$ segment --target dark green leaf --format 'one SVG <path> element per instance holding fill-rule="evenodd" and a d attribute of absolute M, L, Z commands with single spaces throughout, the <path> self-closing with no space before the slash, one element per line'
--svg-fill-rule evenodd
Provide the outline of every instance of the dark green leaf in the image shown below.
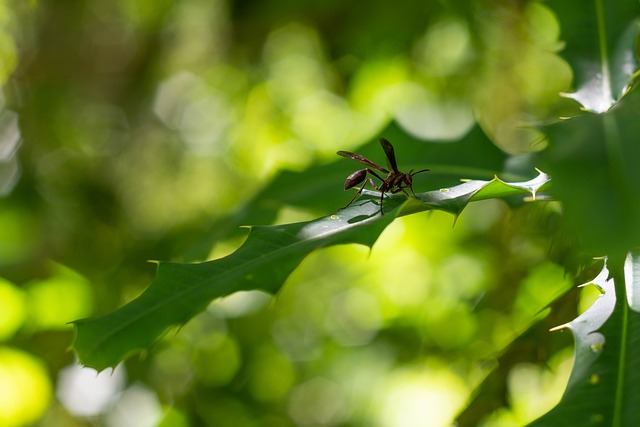
<path fill-rule="evenodd" d="M 640 293 L 640 258 L 638 253 L 628 255 L 626 263 L 610 261 L 591 283 L 601 289 L 602 295 L 585 313 L 562 327 L 568 328 L 573 332 L 575 341 L 575 355 L 573 368 L 566 391 L 559 405 L 541 418 L 532 423 L 531 427 L 570 425 L 583 426 L 596 425 L 620 427 L 640 424 L 640 312 L 636 300 L 632 297 L 632 305 L 628 304 L 628 297 Z"/>
<path fill-rule="evenodd" d="M 587 110 L 598 113 L 606 111 L 622 97 L 630 85 L 632 76 L 636 70 L 638 64 L 635 51 L 635 43 L 638 32 L 638 16 L 640 12 L 640 3 L 635 0 L 620 0 L 612 1 L 594 0 L 577 3 L 571 0 L 557 0 L 548 3 L 556 12 L 562 26 L 562 36 L 567 45 L 562 54 L 571 65 L 575 73 L 575 92 L 566 96 L 576 100 Z"/>
<path fill-rule="evenodd" d="M 515 162 L 508 162 L 509 157 L 492 143 L 479 126 L 474 127 L 460 140 L 447 142 L 437 141 L 424 141 L 410 136 L 393 122 L 379 134 L 390 140 L 395 148 L 399 168 L 405 171 L 429 168 L 431 172 L 414 177 L 414 186 L 417 192 L 427 189 L 438 189 L 456 185 L 461 177 L 471 179 L 490 179 L 496 174 L 503 174 L 508 180 L 525 180 L 533 171 L 533 166 L 527 159 L 519 164 L 517 169 L 512 168 Z M 313 166 L 301 172 L 285 171 L 281 172 L 243 207 L 232 214 L 213 223 L 202 242 L 187 255 L 187 259 L 202 259 L 216 242 L 247 224 L 267 224 L 272 222 L 281 206 L 288 205 L 304 209 L 326 212 L 346 204 L 351 196 L 341 189 L 346 176 L 361 166 L 355 162 L 336 156 L 334 161 L 328 164 Z M 353 150 L 384 166 L 384 154 L 377 139 L 373 139 L 368 143 Z"/>
<path fill-rule="evenodd" d="M 640 199 L 637 192 L 640 187 L 640 146 L 637 139 L 640 129 L 638 114 L 640 110 L 640 91 L 634 90 L 608 112 L 601 114 L 590 113 L 549 126 L 547 132 L 550 142 L 549 148 L 542 155 L 542 167 L 554 177 L 554 195 L 564 203 L 566 222 L 581 240 L 583 245 L 594 255 L 610 254 L 614 251 L 627 251 L 640 246 Z"/>
<path fill-rule="evenodd" d="M 368 192 L 351 206 L 333 215 L 306 222 L 283 225 L 253 227 L 245 243 L 235 253 L 217 260 L 194 264 L 159 263 L 156 278 L 139 297 L 114 312 L 99 318 L 76 321 L 75 349 L 82 363 L 100 370 L 115 365 L 125 358 L 150 346 L 170 327 L 181 325 L 203 310 L 214 299 L 239 291 L 256 289 L 276 294 L 289 275 L 308 254 L 317 249 L 331 245 L 353 243 L 372 246 L 382 231 L 398 215 L 433 209 L 440 209 L 458 215 L 467 203 L 485 192 L 483 198 L 507 194 L 531 194 L 549 181 L 543 173 L 535 182 L 509 184 L 496 179 L 489 181 L 471 181 L 451 188 L 419 194 L 419 201 L 400 195 L 385 197 L 384 215 L 380 215 L 379 193 Z"/>

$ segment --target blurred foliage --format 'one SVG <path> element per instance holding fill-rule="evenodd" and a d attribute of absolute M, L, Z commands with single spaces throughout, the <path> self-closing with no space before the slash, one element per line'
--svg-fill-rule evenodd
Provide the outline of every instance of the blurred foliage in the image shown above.
<path fill-rule="evenodd" d="M 521 426 L 555 405 L 569 376 L 570 337 L 547 329 L 570 320 L 594 298 L 590 290 L 573 290 L 553 302 L 551 314 L 544 307 L 572 283 L 562 268 L 588 276 L 557 202 L 526 205 L 513 210 L 493 200 L 471 205 L 457 220 L 439 211 L 399 219 L 388 227 L 371 250 L 352 245 L 326 248 L 307 257 L 275 298 L 255 291 L 238 293 L 214 303 L 177 333 L 170 333 L 143 358 L 134 358 L 101 375 L 78 366 L 68 347 L 72 339 L 71 319 L 105 314 L 140 294 L 155 274 L 147 260 L 215 259 L 234 251 L 245 237 L 238 225 L 295 222 L 329 214 L 348 200 L 341 183 L 355 165 L 336 162 L 335 150 L 354 150 L 396 121 L 398 160 L 408 168 L 430 162 L 410 155 L 423 139 L 445 143 L 481 129 L 496 145 L 475 160 L 502 159 L 488 168 L 509 178 L 533 177 L 534 154 L 563 138 L 564 127 L 552 132 L 550 142 L 530 125 L 580 113 L 578 103 L 556 95 L 570 90 L 574 69 L 557 55 L 576 23 L 559 20 L 546 2 L 497 0 L 388 2 L 167 0 L 32 2 L 0 0 L 0 333 L 0 396 L 0 426 L 296 426 L 379 426 L 447 425 L 461 410 L 460 425 Z M 437 163 L 433 163 L 434 177 L 416 176 L 416 192 L 439 189 Z M 549 155 L 561 174 L 566 152 L 554 147 Z M 473 159 L 467 158 L 458 177 L 472 177 Z M 317 171 L 308 184 L 291 171 Z M 595 135 L 602 124 L 585 116 Z M 610 38 L 628 40 L 629 34 L 615 30 Z M 636 131 L 621 105 L 621 120 Z M 596 230 L 585 239 L 599 243 Z M 575 184 L 566 180 L 558 194 Z M 573 198 L 575 213 L 584 208 Z M 615 84 L 614 100 L 623 86 Z"/>

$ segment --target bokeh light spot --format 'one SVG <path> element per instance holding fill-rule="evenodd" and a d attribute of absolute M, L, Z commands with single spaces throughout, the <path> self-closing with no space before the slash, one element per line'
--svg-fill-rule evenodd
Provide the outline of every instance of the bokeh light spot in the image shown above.
<path fill-rule="evenodd" d="M 469 390 L 461 379 L 438 364 L 438 366 L 424 368 L 404 369 L 390 375 L 387 379 L 388 383 L 381 389 L 384 390 L 381 405 L 377 408 L 380 413 L 379 425 L 386 427 L 449 427 L 454 416 L 467 398 Z"/>
<path fill-rule="evenodd" d="M 27 288 L 27 299 L 30 311 L 29 325 L 38 329 L 59 329 L 70 328 L 68 322 L 87 317 L 92 313 L 92 296 L 89 282 L 77 273 L 59 266 L 60 273 L 53 277 L 29 284 Z"/>
<path fill-rule="evenodd" d="M 56 395 L 69 412 L 78 416 L 90 417 L 98 415 L 110 408 L 118 394 L 123 389 L 126 378 L 126 372 L 123 365 L 118 365 L 114 371 L 106 370 L 99 373 L 94 369 L 84 367 L 76 363 L 63 368 L 59 373 Z"/>
<path fill-rule="evenodd" d="M 0 341 L 10 337 L 20 328 L 24 321 L 26 313 L 25 306 L 25 299 L 23 291 L 12 283 L 0 278 Z"/>
<path fill-rule="evenodd" d="M 295 372 L 291 361 L 274 347 L 270 346 L 263 346 L 255 352 L 248 367 L 249 377 L 248 388 L 252 395 L 259 401 L 277 401 L 285 397 L 289 392 L 295 381 Z"/>
<path fill-rule="evenodd" d="M 298 425 L 304 426 L 327 425 L 334 425 L 338 424 L 345 419 L 346 413 L 346 409 L 343 390 L 339 384 L 322 377 L 316 377 L 298 385 L 292 392 L 289 408 L 289 413 Z"/>
<path fill-rule="evenodd" d="M 226 384 L 233 378 L 242 364 L 240 351 L 235 340 L 227 335 L 219 333 L 211 333 L 199 341 L 194 352 L 193 359 L 193 364 L 196 378 L 202 383 L 211 386 L 218 386 Z"/>
<path fill-rule="evenodd" d="M 114 407 L 108 414 L 106 418 L 106 427 L 153 427 L 157 426 L 163 415 L 163 411 L 155 393 L 151 390 L 137 383 L 124 391 L 119 397 Z"/>
<path fill-rule="evenodd" d="M 19 350 L 3 347 L 0 350 L 0 425 L 6 427 L 20 426 L 29 424 L 41 417 L 49 403 L 51 396 L 52 388 L 47 371 L 38 359 L 33 356 Z"/>
<path fill-rule="evenodd" d="M 327 327 L 332 336 L 342 345 L 364 345 L 372 340 L 382 325 L 382 320 L 379 306 L 375 297 L 370 293 L 361 289 L 354 288 L 335 296 L 331 301 L 327 317 Z"/>
<path fill-rule="evenodd" d="M 14 208 L 7 206 L 0 210 L 0 266 L 6 266 L 22 262 L 33 254 L 37 249 L 38 237 L 40 233 L 40 227 L 32 213 L 25 209 Z"/>

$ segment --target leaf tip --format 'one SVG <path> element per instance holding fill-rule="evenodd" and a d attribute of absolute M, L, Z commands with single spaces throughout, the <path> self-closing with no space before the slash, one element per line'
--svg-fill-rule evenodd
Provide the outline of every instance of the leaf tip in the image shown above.
<path fill-rule="evenodd" d="M 554 332 L 559 331 L 565 329 L 571 329 L 570 323 L 566 323 L 549 329 L 550 332 Z"/>
<path fill-rule="evenodd" d="M 460 215 L 460 212 L 453 214 L 454 218 L 452 226 L 452 228 L 454 228 Z"/>

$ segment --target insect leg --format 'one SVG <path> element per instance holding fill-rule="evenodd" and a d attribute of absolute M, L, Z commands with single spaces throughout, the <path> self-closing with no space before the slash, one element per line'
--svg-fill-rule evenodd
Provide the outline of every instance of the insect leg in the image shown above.
<path fill-rule="evenodd" d="M 350 205 L 355 201 L 365 188 L 365 187 L 368 181 L 374 189 L 379 189 L 375 184 L 372 178 L 367 178 L 364 182 L 363 184 L 353 197 L 349 202 L 349 203 L 339 209 L 340 210 L 347 208 Z"/>
<path fill-rule="evenodd" d="M 341 210 L 342 210 L 346 208 L 352 204 L 361 193 L 363 190 L 365 186 L 367 181 L 365 181 L 365 182 L 362 186 L 356 193 L 350 201 L 344 206 L 338 209 Z"/>
<path fill-rule="evenodd" d="M 373 188 L 379 191 L 380 191 L 380 187 L 377 186 L 371 177 L 370 177 L 365 180 L 363 184 L 350 201 L 343 207 L 339 208 L 339 210 L 345 209 L 346 208 L 353 203 L 356 199 L 362 192 L 365 188 L 365 187 L 368 181 L 369 182 Z M 372 174 L 376 177 L 382 180 L 373 170 L 369 169 L 366 171 Z M 382 194 L 384 195 L 384 191 Z"/>

